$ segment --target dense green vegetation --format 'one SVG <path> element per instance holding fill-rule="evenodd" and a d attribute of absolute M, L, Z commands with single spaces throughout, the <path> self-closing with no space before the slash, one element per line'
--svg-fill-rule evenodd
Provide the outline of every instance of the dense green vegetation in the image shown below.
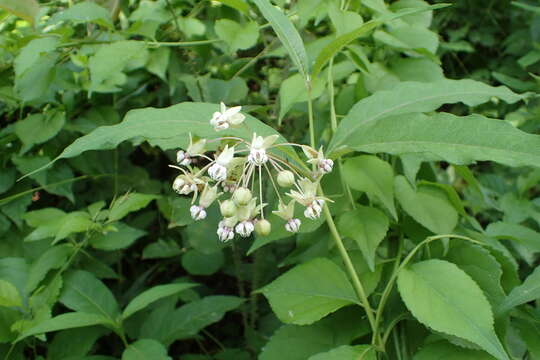
<path fill-rule="evenodd" d="M 540 71 L 540 6 L 533 1 L 405 0 L 154 0 L 0 0 L 0 164 L 0 359 L 94 360 L 123 359 L 239 360 L 516 359 L 540 360 L 540 135 L 539 77 Z"/>

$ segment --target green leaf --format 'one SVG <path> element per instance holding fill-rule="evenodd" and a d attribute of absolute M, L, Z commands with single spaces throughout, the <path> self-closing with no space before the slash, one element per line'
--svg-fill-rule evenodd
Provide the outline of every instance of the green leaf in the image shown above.
<path fill-rule="evenodd" d="M 227 19 L 221 19 L 216 21 L 215 26 L 216 35 L 221 39 L 225 41 L 230 48 L 231 52 L 235 52 L 240 49 L 248 49 L 256 45 L 259 34 L 259 30 L 257 24 L 254 22 L 249 22 L 242 25 L 234 21 Z"/>
<path fill-rule="evenodd" d="M 29 149 L 35 144 L 41 144 L 54 137 L 62 128 L 65 122 L 65 113 L 60 111 L 51 111 L 44 114 L 31 114 L 23 120 L 15 122 L 15 133 L 20 138 L 24 145 L 24 147 L 20 152 L 24 152 Z"/>
<path fill-rule="evenodd" d="M 191 249 L 186 252 L 182 257 L 182 266 L 189 274 L 196 275 L 211 275 L 218 271 L 223 265 L 225 259 L 222 251 L 218 251 L 206 254 L 199 251 L 195 249 Z"/>
<path fill-rule="evenodd" d="M 485 231 L 488 236 L 500 239 L 507 239 L 515 241 L 519 243 L 532 251 L 540 252 L 540 233 L 535 231 L 534 230 L 522 225 L 503 222 L 494 222 L 489 224 Z"/>
<path fill-rule="evenodd" d="M 309 80 L 309 62 L 303 42 L 298 32 L 287 16 L 286 16 L 272 5 L 269 0 L 253 0 L 263 15 L 270 24 L 283 45 L 291 57 L 298 70 L 304 79 L 307 81 Z"/>
<path fill-rule="evenodd" d="M 468 349 L 460 346 L 453 345 L 445 341 L 438 341 L 422 347 L 420 351 L 414 355 L 413 360 L 489 360 L 496 359 L 483 351 Z"/>
<path fill-rule="evenodd" d="M 363 155 L 345 160 L 343 168 L 343 175 L 348 185 L 353 189 L 360 191 L 366 192 L 370 199 L 375 199 L 381 202 L 388 210 L 393 217 L 397 220 L 397 216 L 394 203 L 394 176 L 392 167 L 386 162 L 374 156 L 367 155 Z"/>
<path fill-rule="evenodd" d="M 516 327 L 522 340 L 525 342 L 528 351 L 530 355 L 531 359 L 540 359 L 540 343 L 537 341 L 540 337 L 540 325 L 536 319 L 527 320 L 523 319 L 513 319 L 512 325 Z"/>
<path fill-rule="evenodd" d="M 17 339 L 17 342 L 27 337 L 53 331 L 76 328 L 95 325 L 103 325 L 110 324 L 110 320 L 105 317 L 99 315 L 81 312 L 71 312 L 69 313 L 65 313 L 46 320 L 31 328 L 23 332 Z"/>
<path fill-rule="evenodd" d="M 127 77 L 123 71 L 132 69 L 144 66 L 147 61 L 148 53 L 145 43 L 141 41 L 120 41 L 109 44 L 100 45 L 95 54 L 89 58 L 88 63 L 91 81 L 88 90 L 91 92 L 116 92 L 121 90 L 120 86 L 124 85 L 127 81 Z"/>
<path fill-rule="evenodd" d="M 281 83 L 279 92 L 280 104 L 279 120 L 280 122 L 294 104 L 308 101 L 308 93 L 306 88 L 304 79 L 302 78 L 300 74 L 294 74 Z M 312 82 L 311 99 L 313 100 L 321 96 L 325 90 L 326 82 L 325 80 L 317 78 Z"/>
<path fill-rule="evenodd" d="M 130 246 L 138 239 L 146 234 L 146 231 L 131 227 L 123 223 L 117 223 L 113 226 L 117 229 L 114 231 L 110 231 L 105 234 L 97 234 L 90 238 L 89 241 L 90 245 L 95 248 L 108 251 L 123 249 Z"/>
<path fill-rule="evenodd" d="M 522 284 L 516 287 L 511 291 L 497 310 L 497 313 L 503 313 L 515 307 L 528 302 L 533 301 L 540 298 L 540 266 L 538 266 L 525 280 Z"/>
<path fill-rule="evenodd" d="M 357 345 L 355 346 L 343 345 L 327 352 L 321 353 L 312 356 L 307 360 L 372 360 L 376 360 L 376 349 L 368 345 Z"/>
<path fill-rule="evenodd" d="M 119 198 L 113 203 L 109 213 L 108 220 L 110 222 L 117 221 L 125 217 L 128 213 L 136 211 L 141 209 L 145 207 L 153 200 L 154 200 L 160 197 L 158 195 L 135 193 L 129 193 Z"/>
<path fill-rule="evenodd" d="M 71 234 L 80 232 L 84 232 L 91 228 L 94 224 L 87 212 L 77 211 L 66 214 L 62 211 L 55 208 L 47 208 L 26 213 L 24 217 L 30 226 L 36 227 L 36 229 L 26 236 L 25 241 L 36 241 L 51 237 L 54 237 L 56 242 L 65 238 Z"/>
<path fill-rule="evenodd" d="M 67 330 L 62 330 L 55 334 L 53 340 L 48 342 L 47 351 L 47 360 L 63 360 L 77 358 L 78 360 L 85 359 L 84 356 L 88 354 L 92 349 L 97 340 L 111 331 L 102 326 L 91 326 L 87 327 L 74 328 Z"/>
<path fill-rule="evenodd" d="M 223 317 L 225 313 L 234 309 L 241 305 L 244 300 L 242 298 L 231 296 L 209 296 L 202 299 L 191 302 L 175 310 L 172 314 L 165 312 L 161 318 L 157 312 L 151 313 L 157 317 L 150 316 L 143 325 L 141 329 L 140 337 L 143 337 L 155 339 L 165 344 L 169 344 L 176 340 L 195 336 L 200 330 L 209 325 L 218 321 Z"/>
<path fill-rule="evenodd" d="M 118 305 L 112 293 L 103 283 L 90 273 L 82 270 L 78 270 L 66 276 L 63 290 L 61 295 L 60 300 L 65 306 L 75 311 L 96 314 L 108 319 L 114 323 L 119 313 Z"/>
<path fill-rule="evenodd" d="M 162 285 L 155 286 L 136 296 L 126 307 L 121 316 L 125 319 L 137 312 L 141 310 L 152 303 L 162 298 L 173 295 L 186 289 L 196 286 L 196 284 L 188 283 L 180 283 L 176 284 L 172 284 Z"/>
<path fill-rule="evenodd" d="M 295 267 L 279 277 L 261 290 L 268 300 L 273 310 L 282 322 L 300 325 L 310 324 L 343 307 L 350 304 L 359 303 L 346 274 L 333 262 L 324 258 L 318 258 Z"/>
<path fill-rule="evenodd" d="M 158 239 L 157 242 L 147 245 L 144 249 L 142 255 L 142 259 L 152 259 L 165 258 L 177 256 L 181 254 L 182 252 L 178 244 L 173 240 L 166 240 Z"/>
<path fill-rule="evenodd" d="M 16 287 L 12 284 L 6 280 L 0 279 L 0 306 L 8 307 L 17 306 L 22 306 L 22 300 L 20 295 Z"/>
<path fill-rule="evenodd" d="M 95 23 L 111 29 L 113 28 L 113 24 L 111 16 L 108 10 L 93 2 L 87 1 L 78 3 L 63 11 L 54 14 L 50 20 L 52 24 L 62 21 L 70 21 L 76 24 L 83 23 Z"/>
<path fill-rule="evenodd" d="M 375 256 L 377 248 L 380 243 L 385 237 L 389 227 L 389 221 L 382 211 L 375 208 L 363 206 L 357 206 L 355 210 L 344 213 L 339 219 L 338 226 L 340 233 L 355 240 L 361 251 L 371 271 L 375 271 Z"/>
<path fill-rule="evenodd" d="M 431 189 L 421 188 L 415 191 L 406 178 L 400 175 L 395 178 L 395 190 L 397 199 L 402 207 L 412 218 L 432 232 L 436 234 L 450 234 L 457 224 L 458 220 L 458 214 L 447 198 L 446 194 L 435 188 Z"/>
<path fill-rule="evenodd" d="M 231 129 L 217 133 L 209 123 L 214 112 L 219 111 L 219 106 L 214 104 L 185 102 L 162 109 L 150 108 L 132 110 L 127 114 L 122 123 L 116 125 L 99 127 L 87 135 L 76 140 L 69 146 L 55 159 L 48 166 L 59 159 L 75 157 L 86 151 L 112 149 L 122 142 L 128 140 L 147 140 L 152 146 L 158 145 L 164 150 L 178 148 L 178 139 L 191 133 L 196 136 L 211 139 L 223 136 L 236 136 L 251 141 L 254 132 L 262 136 L 278 134 L 275 130 L 251 116 L 247 115 L 243 126 L 237 129 Z M 28 176 L 43 169 L 38 169 L 25 176 Z M 284 139 L 280 137 L 283 143 Z"/>
<path fill-rule="evenodd" d="M 167 349 L 160 343 L 154 340 L 150 339 L 141 339 L 129 345 L 124 351 L 122 355 L 122 360 L 145 360 L 149 359 L 156 360 L 168 360 L 173 359 L 167 355 Z"/>
<path fill-rule="evenodd" d="M 440 260 L 427 260 L 402 269 L 399 273 L 397 283 L 400 294 L 407 307 L 418 321 L 434 330 L 464 339 L 477 345 L 498 359 L 510 360 L 495 333 L 493 325 L 494 321 L 490 305 L 482 291 L 474 281 L 454 264 Z"/>
<path fill-rule="evenodd" d="M 40 8 L 38 2 L 35 0 L 0 0 L 0 8 L 12 13 L 19 17 L 23 18 L 31 23 L 34 23 L 37 16 Z"/>
<path fill-rule="evenodd" d="M 421 112 L 429 112 L 438 109 L 441 105 L 460 102 L 470 106 L 475 106 L 489 101 L 493 98 L 498 98 L 510 103 L 515 103 L 525 97 L 514 93 L 504 86 L 494 87 L 472 80 L 457 80 L 443 79 L 438 81 L 426 83 L 422 82 L 401 82 L 390 90 L 379 91 L 357 103 L 340 123 L 336 132 L 329 146 L 328 151 L 339 151 L 344 147 L 354 147 L 358 136 L 370 129 L 369 124 L 393 115 Z M 400 123 L 402 129 L 408 127 Z M 445 134 L 450 135 L 445 128 Z"/>
<path fill-rule="evenodd" d="M 315 79 L 324 66 L 346 46 L 358 38 L 368 33 L 375 28 L 385 23 L 399 18 L 405 16 L 425 11 L 438 9 L 448 6 L 445 4 L 437 4 L 420 8 L 403 10 L 397 13 L 388 13 L 378 18 L 369 21 L 363 24 L 352 31 L 349 32 L 338 37 L 323 48 L 317 57 L 314 65 L 313 66 L 312 75 Z"/>
<path fill-rule="evenodd" d="M 73 251 L 73 247 L 69 245 L 61 245 L 57 246 L 53 246 L 43 253 L 30 267 L 27 281 L 26 288 L 29 293 L 33 291 L 45 277 L 50 270 L 59 268 L 64 265 L 68 257 Z"/>
<path fill-rule="evenodd" d="M 361 15 L 355 12 L 351 11 L 341 10 L 337 3 L 330 3 L 328 7 L 328 14 L 336 30 L 337 35 L 339 36 L 354 30 L 358 27 L 363 24 L 363 20 Z"/>

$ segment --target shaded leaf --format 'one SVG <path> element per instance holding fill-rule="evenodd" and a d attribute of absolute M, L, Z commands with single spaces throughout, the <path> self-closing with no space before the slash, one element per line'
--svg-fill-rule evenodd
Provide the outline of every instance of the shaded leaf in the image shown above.
<path fill-rule="evenodd" d="M 35 0 L 0 0 L 0 8 L 10 12 L 32 23 L 34 23 L 36 17 L 39 11 L 39 3 Z"/>
<path fill-rule="evenodd" d="M 327 352 L 321 353 L 312 356 L 307 360 L 376 360 L 376 349 L 368 345 L 357 345 L 355 346 L 343 345 Z"/>
<path fill-rule="evenodd" d="M 110 222 L 117 221 L 121 219 L 131 212 L 136 211 L 145 207 L 153 200 L 154 200 L 160 197 L 158 195 L 135 193 L 129 193 L 119 198 L 113 203 L 109 213 L 108 219 Z"/>
<path fill-rule="evenodd" d="M 245 24 L 240 24 L 234 21 L 227 19 L 221 19 L 216 21 L 215 26 L 215 30 L 218 37 L 226 42 L 232 52 L 243 49 L 247 49 L 255 45 L 259 36 L 259 30 L 257 24 L 254 22 L 249 22 Z"/>
<path fill-rule="evenodd" d="M 502 313 L 522 304 L 535 300 L 540 298 L 540 266 L 538 266 L 525 280 L 522 284 L 516 287 L 511 291 L 497 310 L 498 313 Z"/>
<path fill-rule="evenodd" d="M 160 343 L 154 340 L 150 339 L 141 339 L 129 345 L 124 351 L 122 355 L 122 360 L 145 360 L 149 359 L 156 360 L 168 360 L 173 359 L 167 355 L 167 349 Z"/>
<path fill-rule="evenodd" d="M 22 306 L 22 300 L 16 287 L 11 283 L 5 280 L 0 279 L 0 306 L 8 307 L 17 306 Z"/>
<path fill-rule="evenodd" d="M 190 283 L 179 283 L 177 284 L 173 284 L 161 285 L 155 286 L 149 289 L 138 295 L 132 300 L 130 302 L 123 311 L 122 316 L 125 319 L 137 312 L 141 310 L 152 303 L 162 298 L 173 295 L 179 292 L 197 285 Z"/>

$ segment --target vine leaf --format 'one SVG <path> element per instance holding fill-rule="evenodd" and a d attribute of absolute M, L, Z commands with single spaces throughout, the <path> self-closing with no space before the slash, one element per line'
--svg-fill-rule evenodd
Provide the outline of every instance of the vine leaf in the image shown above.
<path fill-rule="evenodd" d="M 464 339 L 476 344 L 499 360 L 510 360 L 494 330 L 494 321 L 491 306 L 480 288 L 467 274 L 455 265 L 446 261 L 433 259 L 417 263 L 400 271 L 397 282 L 400 294 L 407 307 L 419 321 L 434 330 Z"/>

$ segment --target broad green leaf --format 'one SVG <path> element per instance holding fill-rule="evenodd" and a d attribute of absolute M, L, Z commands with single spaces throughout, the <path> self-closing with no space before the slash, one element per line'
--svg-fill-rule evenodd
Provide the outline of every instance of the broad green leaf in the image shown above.
<path fill-rule="evenodd" d="M 130 246 L 138 239 L 146 234 L 146 231 L 131 227 L 123 223 L 116 223 L 114 226 L 116 230 L 110 231 L 105 234 L 98 233 L 91 237 L 89 240 L 90 245 L 95 248 L 108 251 L 123 249 Z"/>
<path fill-rule="evenodd" d="M 422 26 L 416 25 L 410 25 L 405 23 L 386 30 L 378 30 L 373 34 L 374 39 L 387 45 L 401 50 L 412 50 L 408 52 L 422 53 L 421 50 L 427 51 L 430 54 L 435 54 L 439 44 L 438 35 Z"/>
<path fill-rule="evenodd" d="M 397 283 L 400 294 L 407 307 L 418 321 L 434 330 L 472 342 L 500 360 L 510 360 L 494 330 L 494 320 L 490 305 L 482 291 L 474 281 L 454 264 L 440 260 L 427 260 L 402 269 L 399 273 Z"/>
<path fill-rule="evenodd" d="M 19 17 L 23 18 L 31 23 L 34 23 L 37 15 L 39 12 L 39 3 L 35 0 L 0 0 L 0 8 L 12 13 Z"/>
<path fill-rule="evenodd" d="M 203 103 L 186 102 L 160 109 L 150 108 L 132 110 L 127 114 L 122 123 L 116 125 L 99 127 L 87 135 L 76 140 L 70 145 L 55 159 L 49 165 L 62 158 L 69 158 L 77 156 L 86 151 L 112 149 L 122 142 L 128 140 L 144 140 L 149 141 L 151 145 L 157 145 L 165 150 L 179 147 L 178 140 L 183 136 L 187 138 L 189 133 L 201 137 L 211 139 L 222 136 L 237 136 L 251 141 L 253 132 L 263 136 L 278 134 L 275 130 L 247 114 L 244 126 L 237 129 L 231 129 L 217 133 L 209 122 L 214 112 L 219 111 L 219 105 Z"/>
<path fill-rule="evenodd" d="M 190 283 L 179 283 L 177 284 L 159 285 L 151 288 L 136 296 L 126 307 L 121 316 L 125 319 L 137 312 L 141 310 L 152 303 L 162 298 L 173 295 L 179 292 L 197 285 Z"/>
<path fill-rule="evenodd" d="M 157 242 L 152 243 L 146 246 L 143 251 L 142 255 L 142 259 L 152 259 L 165 258 L 177 256 L 182 253 L 181 249 L 177 243 L 173 240 L 166 240 L 158 239 Z"/>
<path fill-rule="evenodd" d="M 349 143 L 350 147 L 358 151 L 373 153 L 385 152 L 395 155 L 400 155 L 406 153 L 429 153 L 432 160 L 443 160 L 455 164 L 466 164 L 476 161 L 493 161 L 511 166 L 537 166 L 540 162 L 540 136 L 529 134 L 517 129 L 507 122 L 499 120 L 489 119 L 479 115 L 473 115 L 460 117 L 445 113 L 437 113 L 431 116 L 417 113 L 384 118 L 374 123 L 366 123 Z"/>
<path fill-rule="evenodd" d="M 356 190 L 366 192 L 368 196 L 381 202 L 395 219 L 397 218 L 394 202 L 394 185 L 393 187 L 394 176 L 392 168 L 388 163 L 374 156 L 366 155 L 360 156 L 348 159 L 344 162 L 343 173 L 345 180 L 350 187 Z"/>
<path fill-rule="evenodd" d="M 445 259 L 457 265 L 462 270 L 468 274 L 479 286 L 483 291 L 490 303 L 494 309 L 499 305 L 505 296 L 501 283 L 501 279 L 503 272 L 501 266 L 488 250 L 470 242 L 463 241 L 461 242 L 453 242 L 449 250 L 446 255 Z"/>
<path fill-rule="evenodd" d="M 450 234 L 457 224 L 458 220 L 458 215 L 456 211 L 449 201 L 445 193 L 441 192 L 437 192 L 437 188 L 432 191 L 420 188 L 416 192 L 406 178 L 400 175 L 396 177 L 394 186 L 397 199 L 402 207 L 412 218 L 432 232 L 436 234 Z"/>
<path fill-rule="evenodd" d="M 369 124 L 390 116 L 418 112 L 429 112 L 438 109 L 441 105 L 460 102 L 470 106 L 475 106 L 489 101 L 493 98 L 499 98 L 508 103 L 515 103 L 525 97 L 514 93 L 504 86 L 494 87 L 472 80 L 460 80 L 440 79 L 442 80 L 427 83 L 421 82 L 403 82 L 389 90 L 379 91 L 357 103 L 340 123 L 329 147 L 328 151 L 338 151 L 344 147 L 355 147 L 357 137 L 370 129 Z M 407 124 L 400 124 L 402 129 L 406 129 Z M 450 135 L 445 128 L 445 134 Z"/>
<path fill-rule="evenodd" d="M 323 48 L 323 49 L 319 54 L 316 59 L 312 72 L 314 79 L 318 75 L 324 66 L 346 46 L 358 38 L 368 33 L 377 27 L 385 23 L 399 18 L 405 16 L 425 11 L 438 9 L 448 6 L 445 4 L 439 4 L 435 5 L 427 6 L 423 8 L 409 9 L 404 10 L 397 13 L 387 13 L 378 18 L 369 21 L 363 24 L 352 31 L 349 32 L 338 37 Z"/>
<path fill-rule="evenodd" d="M 310 324 L 343 307 L 350 304 L 359 303 L 346 274 L 333 262 L 324 258 L 318 258 L 295 267 L 279 277 L 268 285 L 261 289 L 262 293 L 266 296 L 273 310 L 282 322 L 300 325 Z"/>
<path fill-rule="evenodd" d="M 94 224 L 87 212 L 77 211 L 65 214 L 63 211 L 53 208 L 47 208 L 26 213 L 25 218 L 30 226 L 36 227 L 36 229 L 26 236 L 25 241 L 36 241 L 51 237 L 54 237 L 56 242 L 65 238 L 71 234 L 80 232 L 84 232 L 90 229 Z"/>
<path fill-rule="evenodd" d="M 245 0 L 217 0 L 217 1 L 235 9 L 247 15 L 249 11 L 249 6 L 246 2 Z"/>
<path fill-rule="evenodd" d="M 263 347 L 258 359 L 261 360 L 305 360 L 310 358 L 310 356 L 331 350 L 342 345 L 349 345 L 352 340 L 360 337 L 369 333 L 367 323 L 363 321 L 351 321 L 351 319 L 361 318 L 366 314 L 358 307 L 347 307 L 311 325 L 297 326 L 299 325 L 283 325 L 272 335 L 266 345 Z"/>
<path fill-rule="evenodd" d="M 308 360 L 376 360 L 376 349 L 368 345 L 360 345 L 352 346 L 348 345 L 344 345 L 328 351 L 311 356 Z"/>
<path fill-rule="evenodd" d="M 56 335 L 55 333 L 53 340 L 48 342 L 47 353 L 47 360 L 65 360 L 71 357 L 82 357 L 77 360 L 87 359 L 83 357 L 89 353 L 97 340 L 102 336 L 110 332 L 111 331 L 102 326 L 91 326 L 89 327 L 83 327 L 60 331 Z"/>
<path fill-rule="evenodd" d="M 259 30 L 257 24 L 254 22 L 249 22 L 245 24 L 240 24 L 232 20 L 226 19 L 221 19 L 216 21 L 215 26 L 215 30 L 218 37 L 226 42 L 232 52 L 236 52 L 237 50 L 248 49 L 255 45 L 259 36 Z"/>
<path fill-rule="evenodd" d="M 119 313 L 118 305 L 111 291 L 98 279 L 91 273 L 82 270 L 78 270 L 66 276 L 64 285 L 60 300 L 65 306 L 75 311 L 95 314 L 108 319 L 112 322 L 115 321 Z"/>
<path fill-rule="evenodd" d="M 30 266 L 26 286 L 27 292 L 32 292 L 52 269 L 57 269 L 64 265 L 68 257 L 74 250 L 72 246 L 68 245 L 58 245 L 50 248 L 46 251 Z"/>
<path fill-rule="evenodd" d="M 341 10 L 337 3 L 330 3 L 328 6 L 328 14 L 336 30 L 337 35 L 339 36 L 354 30 L 363 24 L 363 20 L 361 15 L 356 12 L 352 11 Z"/>
<path fill-rule="evenodd" d="M 527 320 L 523 319 L 513 319 L 512 325 L 516 327 L 522 340 L 525 342 L 528 351 L 532 359 L 536 360 L 540 358 L 540 344 L 538 340 L 540 337 L 540 325 L 536 319 Z"/>
<path fill-rule="evenodd" d="M 489 224 L 486 230 L 486 235 L 500 239 L 507 239 L 515 241 L 521 244 L 532 251 L 540 252 L 540 233 L 532 229 L 522 225 L 504 222 L 494 222 Z"/>
<path fill-rule="evenodd" d="M 385 214 L 379 210 L 375 208 L 363 206 L 358 206 L 352 211 L 347 212 L 339 218 L 338 227 L 342 235 L 349 237 L 355 240 L 361 251 L 371 271 L 375 271 L 375 256 L 377 248 L 380 243 L 385 237 L 389 227 L 389 221 Z"/>
<path fill-rule="evenodd" d="M 225 259 L 222 251 L 215 252 L 206 254 L 196 250 L 197 249 L 191 249 L 186 252 L 182 257 L 182 266 L 189 274 L 196 275 L 211 275 L 218 271 L 223 265 Z"/>
<path fill-rule="evenodd" d="M 525 280 L 522 284 L 516 287 L 511 291 L 497 310 L 498 313 L 503 313 L 515 307 L 528 302 L 533 301 L 540 298 L 540 266 L 538 266 Z"/>
<path fill-rule="evenodd" d="M 110 325 L 110 320 L 102 316 L 94 314 L 81 312 L 68 312 L 46 320 L 31 328 L 25 331 L 18 337 L 17 342 L 27 337 L 53 331 L 83 327 L 95 325 Z"/>
<path fill-rule="evenodd" d="M 496 358 L 482 351 L 469 349 L 459 346 L 453 345 L 445 341 L 440 341 L 431 343 L 424 346 L 414 355 L 413 360 L 485 360 L 492 360 Z"/>
<path fill-rule="evenodd" d="M 53 244 L 61 240 L 66 238 L 70 235 L 74 233 L 83 232 L 87 231 L 94 226 L 94 222 L 91 220 L 90 216 L 87 212 L 78 211 L 72 212 L 63 217 L 59 224 L 60 225 L 58 229 Z"/>
<path fill-rule="evenodd" d="M 89 58 L 88 63 L 90 74 L 89 92 L 116 92 L 121 90 L 120 86 L 124 85 L 127 81 L 127 77 L 123 71 L 132 69 L 144 66 L 147 61 L 148 53 L 145 43 L 141 41 L 120 41 L 109 44 L 100 45 L 95 54 Z"/>
<path fill-rule="evenodd" d="M 16 287 L 11 283 L 5 280 L 0 279 L 0 306 L 8 307 L 17 306 L 22 306 L 22 300 Z"/>
<path fill-rule="evenodd" d="M 115 200 L 109 212 L 108 221 L 112 222 L 117 221 L 121 219 L 131 212 L 139 210 L 145 207 L 153 200 L 154 200 L 160 197 L 158 195 L 135 193 L 129 193 Z"/>
<path fill-rule="evenodd" d="M 148 63 L 146 65 L 147 70 L 155 75 L 159 77 L 164 81 L 167 81 L 167 72 L 169 65 L 171 53 L 170 49 L 166 47 L 160 47 L 154 51 L 150 52 Z"/>
<path fill-rule="evenodd" d="M 309 62 L 303 42 L 298 32 L 287 16 L 286 16 L 272 5 L 269 0 L 253 0 L 263 15 L 270 24 L 283 45 L 286 49 L 301 75 L 307 82 L 309 79 Z"/>
<path fill-rule="evenodd" d="M 195 336 L 199 331 L 205 327 L 222 319 L 226 312 L 233 310 L 242 304 L 243 300 L 242 298 L 231 296 L 209 296 L 202 299 L 191 302 L 182 306 L 171 313 L 165 312 L 160 314 L 159 312 L 153 312 L 150 317 L 146 320 L 141 329 L 140 337 L 155 339 L 167 345 L 178 339 L 182 339 Z"/>
<path fill-rule="evenodd" d="M 149 359 L 156 360 L 168 360 L 173 359 L 167 355 L 167 350 L 164 345 L 154 340 L 150 339 L 141 339 L 129 345 L 124 351 L 122 355 L 122 360 L 145 360 Z"/>
<path fill-rule="evenodd" d="M 0 279 L 6 280 L 16 287 L 20 295 L 25 299 L 25 286 L 27 282 L 28 274 L 28 266 L 25 259 L 17 257 L 5 257 L 0 259 Z"/>
<path fill-rule="evenodd" d="M 305 83 L 300 74 L 295 74 L 282 82 L 279 92 L 280 104 L 279 120 L 280 122 L 294 104 L 308 101 L 308 94 Z M 324 79 L 317 78 L 312 81 L 311 99 L 313 100 L 321 96 L 325 90 L 326 82 Z"/>
<path fill-rule="evenodd" d="M 15 125 L 15 132 L 24 144 L 24 149 L 20 152 L 24 152 L 35 144 L 41 144 L 54 137 L 62 128 L 65 122 L 65 113 L 60 111 L 51 111 L 44 114 L 39 113 L 37 114 L 32 114 L 21 121 L 17 121 Z"/>
<path fill-rule="evenodd" d="M 76 24 L 81 23 L 95 23 L 109 28 L 113 27 L 112 19 L 108 10 L 91 1 L 84 1 L 74 5 L 63 11 L 54 14 L 50 20 L 52 24 L 62 21 L 71 21 Z"/>

